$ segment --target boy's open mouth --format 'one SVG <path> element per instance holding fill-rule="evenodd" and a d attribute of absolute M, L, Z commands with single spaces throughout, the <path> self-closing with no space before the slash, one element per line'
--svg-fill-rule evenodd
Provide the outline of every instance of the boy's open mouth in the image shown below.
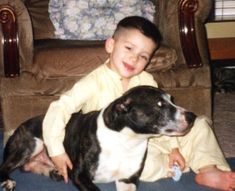
<path fill-rule="evenodd" d="M 130 65 L 129 64 L 124 62 L 124 67 L 129 71 L 133 71 L 134 69 L 134 67 Z"/>

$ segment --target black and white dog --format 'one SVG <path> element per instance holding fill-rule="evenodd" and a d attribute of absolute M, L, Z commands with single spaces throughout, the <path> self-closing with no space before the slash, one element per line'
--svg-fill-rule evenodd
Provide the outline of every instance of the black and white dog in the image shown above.
<path fill-rule="evenodd" d="M 140 176 L 143 169 L 146 154 L 148 138 L 156 136 L 163 135 L 175 136 L 182 135 L 189 131 L 196 117 L 193 113 L 175 105 L 170 101 L 170 97 L 163 91 L 157 88 L 146 86 L 140 86 L 130 90 L 100 111 L 96 111 L 85 114 L 79 113 L 74 113 L 66 126 L 66 130 L 64 142 L 65 149 L 73 164 L 73 170 L 69 172 L 70 178 L 80 191 L 97 191 L 100 189 L 93 183 L 115 181 L 117 190 L 122 191 L 135 191 Z M 4 190 L 9 191 L 13 190 L 17 183 L 8 176 L 10 172 L 19 167 L 26 171 L 30 171 L 50 176 L 55 179 L 62 179 L 49 159 L 46 153 L 42 138 L 42 126 L 43 116 L 39 116 L 31 119 L 21 124 L 9 139 L 4 150 L 4 155 L 3 162 L 0 167 L 0 182 Z"/>

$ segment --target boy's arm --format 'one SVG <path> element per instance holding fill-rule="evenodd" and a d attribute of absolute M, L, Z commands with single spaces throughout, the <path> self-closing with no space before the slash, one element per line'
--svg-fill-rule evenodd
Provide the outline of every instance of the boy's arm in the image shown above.
<path fill-rule="evenodd" d="M 65 134 L 65 128 L 66 124 L 68 121 L 64 115 L 63 110 L 64 109 L 60 108 L 59 103 L 61 101 L 55 101 L 51 103 L 45 116 L 43 122 L 43 136 L 44 142 L 47 148 L 48 152 L 51 157 L 59 155 L 65 152 L 63 145 L 63 142 Z"/>
<path fill-rule="evenodd" d="M 65 152 L 63 144 L 65 133 L 65 127 L 70 118 L 72 113 L 79 111 L 87 101 L 93 94 L 93 92 L 96 92 L 96 87 L 94 84 L 94 79 L 90 78 L 85 79 L 81 80 L 74 85 L 72 89 L 61 95 L 60 99 L 51 103 L 45 116 L 43 123 L 43 138 L 49 154 L 51 156 L 55 156 L 63 154 Z"/>

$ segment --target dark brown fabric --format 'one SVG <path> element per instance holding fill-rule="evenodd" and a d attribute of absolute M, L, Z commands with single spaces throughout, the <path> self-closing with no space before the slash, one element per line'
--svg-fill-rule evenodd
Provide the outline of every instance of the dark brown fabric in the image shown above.
<path fill-rule="evenodd" d="M 103 46 L 95 47 L 78 47 L 56 48 L 44 48 L 35 50 L 34 62 L 33 69 L 34 74 L 41 78 L 51 78 L 69 76 L 83 76 L 87 74 L 96 68 L 104 62 L 108 57 Z"/>
<path fill-rule="evenodd" d="M 8 131 L 16 129 L 22 122 L 32 117 L 43 114 L 45 113 L 49 105 L 49 103 L 58 98 L 59 97 L 53 96 L 44 96 L 40 95 L 28 96 L 22 96 L 18 95 L 18 96 L 5 97 L 1 103 L 4 110 L 2 111 L 3 117 L 4 127 L 4 131 L 8 132 Z"/>
<path fill-rule="evenodd" d="M 183 65 L 178 65 L 166 71 L 152 72 L 152 74 L 157 82 L 158 82 L 159 87 L 164 88 L 177 88 L 202 87 L 209 88 L 211 87 L 211 83 L 210 68 L 206 66 L 199 68 L 195 68 L 189 69 L 187 66 Z"/>
<path fill-rule="evenodd" d="M 26 6 L 28 10 L 32 21 L 33 29 L 34 39 L 42 39 L 55 38 L 54 31 L 55 30 L 51 21 L 49 17 L 48 8 L 48 6 L 49 0 L 24 0 Z"/>
<path fill-rule="evenodd" d="M 71 88 L 74 83 L 82 77 L 66 77 L 62 78 L 46 79 L 38 79 L 37 76 L 36 76 L 31 73 L 23 73 L 20 78 L 6 78 L 2 79 L 1 87 L 2 91 L 1 97 L 4 99 L 11 96 L 25 96 L 27 99 L 27 96 L 34 96 L 38 95 L 47 96 L 57 96 Z"/>
<path fill-rule="evenodd" d="M 198 115 L 205 115 L 210 118 L 212 117 L 211 107 L 212 103 L 211 99 L 207 99 L 210 98 L 211 98 L 211 90 L 210 88 L 194 87 L 191 87 L 187 88 L 170 88 L 172 89 L 165 88 L 166 91 L 172 96 L 175 103 L 189 110 L 194 112 Z"/>
<path fill-rule="evenodd" d="M 209 1 L 199 0 L 199 6 L 198 10 L 195 14 L 195 25 L 196 31 L 195 29 L 197 44 L 203 64 L 205 65 L 205 64 L 209 65 L 209 59 L 208 61 L 209 53 L 208 44 L 207 40 L 205 24 L 207 17 L 208 17 L 212 7 L 212 1 Z"/>
<path fill-rule="evenodd" d="M 184 63 L 185 65 L 184 55 L 183 57 L 182 48 L 180 42 L 179 29 L 178 10 L 178 0 L 162 0 L 158 1 L 159 10 L 157 10 L 159 13 L 158 23 L 159 29 L 161 32 L 163 39 L 163 43 L 175 49 L 178 57 L 177 63 Z"/>

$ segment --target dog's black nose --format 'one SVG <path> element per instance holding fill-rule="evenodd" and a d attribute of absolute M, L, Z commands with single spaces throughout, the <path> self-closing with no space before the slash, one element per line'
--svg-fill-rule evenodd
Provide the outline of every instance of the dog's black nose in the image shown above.
<path fill-rule="evenodd" d="M 193 123 L 195 120 L 197 116 L 192 112 L 186 112 L 185 114 L 185 118 L 188 123 L 189 124 L 193 124 Z"/>

